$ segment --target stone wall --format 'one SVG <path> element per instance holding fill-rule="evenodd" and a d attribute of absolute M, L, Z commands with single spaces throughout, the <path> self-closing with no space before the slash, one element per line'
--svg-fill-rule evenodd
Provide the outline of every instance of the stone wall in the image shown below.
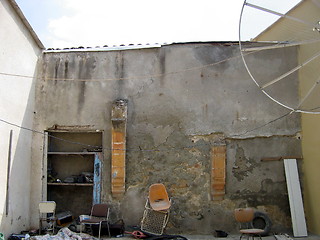
<path fill-rule="evenodd" d="M 237 226 L 233 217 L 234 208 L 246 206 L 254 207 L 267 212 L 274 224 L 273 229 L 278 232 L 290 229 L 290 214 L 283 165 L 282 161 L 261 162 L 261 158 L 294 155 L 301 155 L 299 134 L 300 128 L 300 115 L 292 114 L 274 121 L 288 112 L 265 96 L 250 79 L 243 65 L 237 44 L 229 43 L 192 43 L 166 45 L 158 48 L 145 48 L 133 50 L 113 51 L 70 51 L 46 52 L 38 67 L 41 79 L 37 84 L 36 105 L 36 121 L 35 128 L 42 131 L 55 126 L 83 126 L 87 129 L 93 130 L 98 129 L 103 131 L 103 176 L 102 201 L 112 203 L 112 219 L 123 218 L 127 225 L 138 225 L 141 219 L 149 186 L 153 183 L 160 182 L 165 184 L 173 203 L 167 229 L 169 233 L 187 233 L 210 234 L 215 228 L 235 233 Z M 113 102 L 119 99 L 128 99 L 126 170 L 126 192 L 119 200 L 111 197 L 111 110 Z M 212 146 L 226 144 L 226 183 L 224 200 L 213 201 L 211 182 Z M 262 62 L 258 70 L 268 78 L 269 68 L 282 69 L 290 69 L 296 65 L 296 48 L 275 49 L 266 56 L 252 54 L 249 60 Z M 36 147 L 33 160 L 35 168 L 42 168 L 42 137 L 36 136 L 33 141 Z M 34 182 L 34 202 L 38 201 L 43 193 L 41 188 Z M 297 92 L 297 84 L 291 84 L 286 90 Z M 292 73 L 292 83 L 297 82 L 296 75 Z M 37 206 L 31 206 L 35 214 Z M 40 175 L 33 178 L 41 179 Z"/>

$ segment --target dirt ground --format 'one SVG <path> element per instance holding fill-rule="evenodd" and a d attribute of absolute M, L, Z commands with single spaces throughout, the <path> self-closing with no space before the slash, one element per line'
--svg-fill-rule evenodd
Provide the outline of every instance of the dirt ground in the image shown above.
<path fill-rule="evenodd" d="M 221 237 L 219 238 L 212 235 L 180 235 L 190 240 L 211 240 L 209 239 L 216 240 L 214 239 L 221 240 L 238 240 L 240 239 L 240 235 L 228 235 L 228 237 Z M 306 237 L 294 237 L 286 235 L 274 235 L 276 236 L 271 235 L 269 236 L 262 237 L 262 240 L 305 240 L 303 239 L 310 240 L 320 240 L 320 236 L 316 235 L 309 235 Z M 125 237 L 117 238 L 112 238 L 110 239 L 114 239 L 121 240 L 119 239 L 126 240 L 130 240 L 135 239 L 128 235 L 123 236 Z M 245 236 L 241 239 L 245 240 L 248 238 Z M 259 237 L 255 237 L 255 239 L 259 239 Z M 111 238 L 104 238 L 106 240 Z"/>

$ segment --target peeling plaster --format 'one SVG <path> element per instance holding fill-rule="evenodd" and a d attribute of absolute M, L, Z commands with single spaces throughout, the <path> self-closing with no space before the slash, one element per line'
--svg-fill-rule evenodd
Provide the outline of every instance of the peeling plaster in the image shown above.
<path fill-rule="evenodd" d="M 235 164 L 233 167 L 233 175 L 239 180 L 237 181 L 241 181 L 251 173 L 252 173 L 255 168 L 258 165 L 251 159 L 246 157 L 244 149 L 238 146 L 236 152 L 235 159 Z"/>

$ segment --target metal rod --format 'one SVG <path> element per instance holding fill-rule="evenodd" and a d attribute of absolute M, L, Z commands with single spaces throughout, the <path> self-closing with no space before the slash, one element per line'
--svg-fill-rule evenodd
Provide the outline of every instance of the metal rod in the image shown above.
<path fill-rule="evenodd" d="M 8 216 L 9 210 L 9 187 L 10 177 L 11 161 L 12 142 L 12 140 L 13 130 L 10 130 L 9 142 L 8 153 L 8 157 L 7 174 L 7 179 L 6 196 L 6 216 Z"/>
<path fill-rule="evenodd" d="M 301 101 L 297 107 L 298 108 L 303 104 L 306 99 L 310 96 L 313 91 L 320 82 L 320 76 L 318 79 L 313 85 L 308 92 Z"/>
<path fill-rule="evenodd" d="M 258 51 L 267 50 L 275 49 L 280 48 L 296 46 L 304 44 L 310 44 L 320 42 L 320 39 L 316 39 L 318 40 L 310 40 L 295 42 L 290 43 L 286 43 L 280 42 L 282 43 L 276 43 L 272 45 L 269 46 L 265 46 L 249 48 L 242 49 L 241 51 L 246 52 Z M 266 43 L 268 43 L 267 41 Z M 272 44 L 272 42 L 270 43 Z"/>
<path fill-rule="evenodd" d="M 292 69 L 286 73 L 277 78 L 273 80 L 268 83 L 267 83 L 261 87 L 263 89 L 281 80 L 294 72 L 298 70 L 315 59 L 320 56 L 320 50 L 318 53 L 303 63 Z"/>
<path fill-rule="evenodd" d="M 315 26 L 315 25 L 309 22 L 304 21 L 298 18 L 297 18 L 280 13 L 269 9 L 265 8 L 252 4 L 246 2 L 245 5 L 249 6 L 250 7 L 256 8 L 256 9 L 264 11 L 278 16 L 290 19 L 295 21 L 298 22 L 308 25 L 312 27 L 312 30 Z"/>

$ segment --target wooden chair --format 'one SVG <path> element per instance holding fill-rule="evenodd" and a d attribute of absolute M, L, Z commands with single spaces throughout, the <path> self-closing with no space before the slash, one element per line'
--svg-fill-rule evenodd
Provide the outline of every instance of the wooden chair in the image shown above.
<path fill-rule="evenodd" d="M 80 225 L 89 225 L 91 228 L 91 232 L 92 230 L 92 225 L 98 225 L 99 227 L 99 240 L 101 236 L 101 227 L 103 222 L 107 223 L 109 237 L 110 237 L 109 220 L 109 208 L 107 204 L 94 204 L 92 207 L 90 217 L 87 219 L 82 219 L 84 220 L 80 221 Z M 80 226 L 80 232 L 82 232 L 82 228 Z"/>
<path fill-rule="evenodd" d="M 243 235 L 247 235 L 247 239 L 249 240 L 251 238 L 250 237 L 254 240 L 254 237 L 257 236 L 262 240 L 261 238 L 261 234 L 265 231 L 263 229 L 259 229 L 253 228 L 252 223 L 252 221 L 254 217 L 254 209 L 252 208 L 239 208 L 234 210 L 234 215 L 236 220 L 240 225 L 240 230 L 239 230 L 241 234 L 240 239 L 241 240 L 241 239 Z M 244 226 L 245 224 L 245 228 Z"/>
<path fill-rule="evenodd" d="M 47 222 L 48 224 L 47 228 L 47 232 L 52 232 L 50 233 L 54 234 L 56 221 L 55 215 L 56 203 L 53 201 L 43 201 L 39 203 L 39 233 L 40 235 L 43 227 L 43 222 Z"/>

